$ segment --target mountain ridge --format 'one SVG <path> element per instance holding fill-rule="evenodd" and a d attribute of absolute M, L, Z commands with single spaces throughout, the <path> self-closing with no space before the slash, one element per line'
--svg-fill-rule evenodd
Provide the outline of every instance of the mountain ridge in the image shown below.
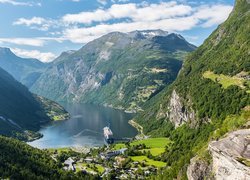
<path fill-rule="evenodd" d="M 170 84 L 175 78 L 181 66 L 183 57 L 189 52 L 194 50 L 196 47 L 187 42 L 184 38 L 179 35 L 166 33 L 165 36 L 156 36 L 148 38 L 139 38 L 135 37 L 129 33 L 113 32 L 103 36 L 100 38 L 88 43 L 77 51 L 71 54 L 66 54 L 57 59 L 35 83 L 31 88 L 31 91 L 38 94 L 57 101 L 79 102 L 99 104 L 134 112 L 142 110 L 141 105 L 164 87 L 163 86 Z M 52 81 L 47 89 L 43 88 L 48 81 Z M 136 31 L 137 34 L 146 31 Z M 143 77 L 143 81 L 138 80 Z M 141 86 L 141 89 L 136 88 Z"/>
<path fill-rule="evenodd" d="M 9 73 L 17 80 L 28 87 L 31 87 L 36 80 L 38 79 L 42 72 L 46 69 L 47 65 L 48 64 L 43 63 L 37 59 L 29 58 L 22 58 L 17 56 L 8 48 L 4 48 L 0 47 L 0 67 L 2 68 Z"/>
<path fill-rule="evenodd" d="M 55 103 L 45 99 L 42 101 L 36 96 L 29 92 L 28 88 L 27 88 L 16 80 L 9 74 L 0 67 L 0 126 L 0 134 L 2 135 L 14 137 L 23 140 L 29 140 L 42 136 L 37 132 L 42 124 L 52 121 L 55 116 L 61 115 L 67 119 L 69 115 L 61 106 L 57 106 Z"/>

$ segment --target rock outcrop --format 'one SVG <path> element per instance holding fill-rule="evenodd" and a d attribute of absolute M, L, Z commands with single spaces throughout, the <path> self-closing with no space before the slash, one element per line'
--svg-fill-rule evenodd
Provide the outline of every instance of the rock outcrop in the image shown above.
<path fill-rule="evenodd" d="M 174 127 L 178 127 L 185 123 L 189 122 L 191 120 L 195 120 L 195 114 L 194 110 L 190 107 L 190 108 L 185 105 L 184 104 L 182 99 L 177 93 L 174 89 L 173 91 L 170 100 L 168 108 L 168 111 L 167 116 L 171 122 L 176 126 Z"/>
<path fill-rule="evenodd" d="M 187 176 L 189 180 L 198 180 L 209 179 L 213 179 L 213 177 L 211 177 L 211 165 L 209 165 L 209 163 L 203 160 L 198 158 L 198 155 L 190 160 L 190 165 L 188 167 L 187 172 Z"/>
<path fill-rule="evenodd" d="M 231 179 L 238 180 L 245 180 L 250 179 L 250 169 L 249 165 L 250 159 L 250 129 L 243 129 L 245 130 L 241 130 L 230 133 L 227 137 L 215 142 L 210 143 L 209 148 L 212 154 L 213 159 L 212 168 L 215 177 L 216 179 L 233 180 Z"/>

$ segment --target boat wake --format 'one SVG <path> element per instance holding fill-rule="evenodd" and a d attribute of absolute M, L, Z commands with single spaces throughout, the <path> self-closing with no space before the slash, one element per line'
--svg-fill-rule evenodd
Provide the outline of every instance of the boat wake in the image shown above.
<path fill-rule="evenodd" d="M 103 134 L 101 133 L 100 132 L 89 129 L 85 129 L 75 135 L 72 136 L 75 138 L 76 138 L 80 136 L 85 135 L 95 134 L 96 136 L 96 134 L 101 135 Z"/>

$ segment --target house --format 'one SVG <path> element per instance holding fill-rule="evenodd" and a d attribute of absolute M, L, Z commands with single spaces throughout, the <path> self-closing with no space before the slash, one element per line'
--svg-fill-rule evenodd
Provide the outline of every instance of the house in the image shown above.
<path fill-rule="evenodd" d="M 92 163 L 94 160 L 95 159 L 89 158 L 85 158 L 84 161 L 88 163 Z"/>
<path fill-rule="evenodd" d="M 71 157 L 67 159 L 64 163 L 65 167 L 64 165 L 64 169 L 70 171 L 70 170 L 75 171 L 75 165 L 74 167 L 75 162 Z"/>

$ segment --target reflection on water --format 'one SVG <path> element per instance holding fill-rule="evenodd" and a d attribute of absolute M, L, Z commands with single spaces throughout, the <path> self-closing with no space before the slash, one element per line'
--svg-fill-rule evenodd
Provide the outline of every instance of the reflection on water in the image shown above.
<path fill-rule="evenodd" d="M 65 104 L 64 106 L 68 111 L 71 115 L 71 119 L 64 121 L 54 122 L 41 129 L 40 132 L 44 135 L 41 139 L 28 143 L 34 147 L 43 148 L 57 148 L 61 147 L 82 146 L 99 146 L 104 144 L 103 137 L 103 127 L 110 125 L 111 128 L 114 134 L 115 138 L 128 137 L 132 137 L 137 134 L 136 130 L 128 124 L 128 120 L 132 119 L 132 114 L 127 114 L 121 111 L 99 106 L 94 105 L 80 104 Z"/>

